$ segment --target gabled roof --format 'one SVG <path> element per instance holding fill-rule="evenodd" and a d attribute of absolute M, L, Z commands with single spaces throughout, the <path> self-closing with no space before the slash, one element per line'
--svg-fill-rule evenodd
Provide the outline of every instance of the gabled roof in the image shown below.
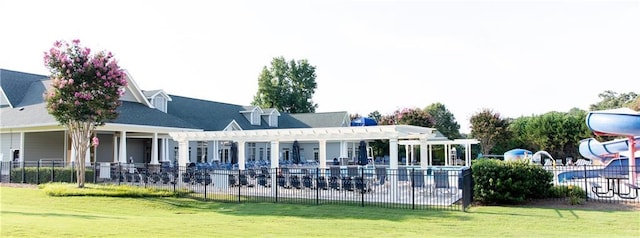
<path fill-rule="evenodd" d="M 168 105 L 168 113 L 183 119 L 197 126 L 206 131 L 220 131 L 224 129 L 234 120 L 244 130 L 269 129 L 274 129 L 261 117 L 262 123 L 259 125 L 251 125 L 247 118 L 243 116 L 241 112 L 245 112 L 249 109 L 255 108 L 255 106 L 247 106 L 224 103 L 204 100 L 173 95 L 169 95 L 174 99 Z M 281 113 L 278 124 L 278 129 L 289 128 L 335 127 L 349 126 L 348 112 L 328 112 L 326 113 L 301 113 L 297 114 Z"/>
<path fill-rule="evenodd" d="M 245 106 L 218 102 L 204 100 L 173 95 L 170 95 L 173 100 L 168 102 L 167 113 L 180 118 L 206 131 L 220 131 L 226 128 L 234 119 L 238 125 L 244 130 L 261 129 L 268 129 L 268 124 L 265 120 L 259 125 L 251 125 L 247 119 L 241 112 L 248 110 Z"/>
<path fill-rule="evenodd" d="M 2 90 L 14 92 L 6 89 L 20 89 L 19 93 L 22 98 L 19 103 L 14 103 L 13 107 L 4 107 L 0 108 L 0 128 L 20 128 L 42 126 L 55 126 L 59 124 L 47 111 L 43 95 L 50 86 L 51 80 L 46 76 L 29 74 L 20 72 L 2 70 Z M 116 120 L 106 123 L 113 123 L 135 125 L 177 128 L 200 129 L 194 125 L 174 116 L 170 115 L 137 102 L 121 101 L 124 103 L 117 109 L 120 114 Z M 24 88 L 23 81 L 29 82 L 28 87 Z M 7 84 L 5 88 L 5 80 Z"/>
<path fill-rule="evenodd" d="M 48 76 L 42 75 L 32 74 L 9 70 L 4 69 L 0 69 L 0 87 L 11 107 L 17 107 L 24 99 L 27 93 L 27 91 L 31 86 L 31 84 L 36 83 L 48 78 Z M 38 96 L 42 99 L 42 94 Z"/>
<path fill-rule="evenodd" d="M 164 97 L 169 101 L 173 100 L 169 96 L 165 91 L 160 89 L 161 90 L 141 90 L 145 97 L 148 98 L 152 98 L 158 95 L 162 95 Z"/>

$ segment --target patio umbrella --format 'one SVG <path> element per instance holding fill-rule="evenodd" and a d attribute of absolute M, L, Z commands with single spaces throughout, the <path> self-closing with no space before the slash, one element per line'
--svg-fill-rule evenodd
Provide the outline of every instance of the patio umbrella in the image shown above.
<path fill-rule="evenodd" d="M 298 142 L 297 140 L 293 142 L 292 160 L 294 164 L 300 164 L 301 160 L 300 155 L 300 147 Z"/>
<path fill-rule="evenodd" d="M 238 150 L 237 145 L 234 141 L 233 143 L 232 141 L 230 150 L 231 154 L 231 164 L 235 164 L 238 163 Z"/>
<path fill-rule="evenodd" d="M 366 148 L 367 146 L 365 141 L 360 141 L 358 153 L 358 164 L 360 165 L 364 165 L 368 164 L 368 161 Z"/>

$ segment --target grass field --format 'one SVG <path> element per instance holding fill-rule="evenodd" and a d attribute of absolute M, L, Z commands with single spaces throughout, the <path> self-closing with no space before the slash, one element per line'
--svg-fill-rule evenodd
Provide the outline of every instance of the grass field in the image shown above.
<path fill-rule="evenodd" d="M 640 237 L 640 214 L 636 211 L 597 211 L 593 210 L 487 206 L 469 208 L 468 212 L 452 211 L 423 211 L 326 205 L 316 206 L 244 203 L 244 204 L 204 202 L 183 198 L 123 198 L 101 197 L 49 197 L 40 189 L 0 187 L 0 237 L 58 237 L 69 236 L 92 237 L 382 237 Z"/>

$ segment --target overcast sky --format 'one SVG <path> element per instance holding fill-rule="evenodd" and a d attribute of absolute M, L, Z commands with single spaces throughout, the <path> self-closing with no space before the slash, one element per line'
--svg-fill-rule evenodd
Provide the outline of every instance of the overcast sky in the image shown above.
<path fill-rule="evenodd" d="M 554 111 L 567 111 L 575 106 L 584 109 L 599 100 L 598 93 L 608 90 L 640 93 L 640 1 L 203 1 L 199 0 L 161 1 L 58 1 L 0 0 L 2 31 L 0 39 L 0 68 L 40 74 L 49 74 L 43 63 L 43 53 L 57 40 L 80 39 L 84 46 L 97 50 L 110 50 L 143 90 L 162 89 L 171 94 L 245 105 L 249 105 L 257 89 L 257 79 L 262 67 L 269 64 L 273 57 L 283 56 L 287 59 L 307 59 L 316 69 L 318 87 L 313 99 L 319 105 L 318 112 L 345 111 L 366 115 L 375 110 L 388 114 L 405 107 L 424 107 L 440 101 L 454 114 L 463 132 L 469 132 L 469 117 L 483 108 L 490 108 L 506 117 L 516 117 Z"/>

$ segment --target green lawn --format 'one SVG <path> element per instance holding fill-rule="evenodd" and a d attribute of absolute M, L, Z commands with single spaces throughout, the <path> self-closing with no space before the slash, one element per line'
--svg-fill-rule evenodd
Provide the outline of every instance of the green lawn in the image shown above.
<path fill-rule="evenodd" d="M 61 237 L 65 236 L 100 237 L 336 237 L 490 237 L 640 237 L 640 213 L 629 211 L 600 211 L 573 209 L 558 209 L 511 207 L 471 207 L 468 212 L 452 211 L 424 211 L 327 205 L 315 206 L 246 203 L 242 204 L 205 202 L 182 198 L 122 198 L 100 197 L 49 197 L 38 189 L 0 187 L 0 237 Z"/>

